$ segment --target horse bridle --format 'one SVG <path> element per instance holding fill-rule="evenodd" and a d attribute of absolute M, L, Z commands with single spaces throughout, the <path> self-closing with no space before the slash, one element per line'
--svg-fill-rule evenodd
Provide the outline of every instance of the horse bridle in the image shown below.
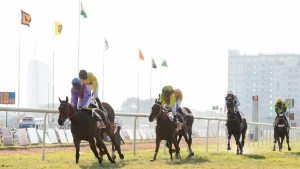
<path fill-rule="evenodd" d="M 66 107 L 66 113 L 67 115 L 66 116 L 60 113 L 59 114 L 64 117 L 65 120 L 70 119 L 75 115 L 78 113 L 75 113 L 69 117 L 70 109 L 69 104 L 67 103 L 61 103 L 61 105 L 64 104 L 62 105 L 66 105 L 67 109 Z"/>
<path fill-rule="evenodd" d="M 159 105 L 160 107 L 159 113 L 154 117 L 156 118 L 161 114 L 162 110 L 162 106 L 160 104 L 156 103 L 155 104 L 155 105 Z"/>

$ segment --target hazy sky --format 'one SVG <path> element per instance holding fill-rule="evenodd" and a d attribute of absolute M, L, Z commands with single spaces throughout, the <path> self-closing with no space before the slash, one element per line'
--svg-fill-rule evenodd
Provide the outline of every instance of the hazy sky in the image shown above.
<path fill-rule="evenodd" d="M 150 81 L 151 57 L 153 57 L 159 69 L 152 69 L 152 98 L 160 92 L 160 79 L 162 85 L 171 85 L 182 90 L 184 97 L 182 105 L 199 110 L 208 110 L 214 105 L 224 106 L 224 96 L 227 90 L 227 71 L 228 49 L 238 49 L 241 53 L 256 54 L 260 52 L 266 53 L 287 52 L 300 53 L 300 21 L 300 1 L 284 0 L 280 1 L 272 0 L 211 0 L 207 1 L 191 0 L 153 0 L 149 1 L 141 0 L 119 0 L 115 1 L 81 0 L 88 18 L 80 18 L 80 69 L 85 69 L 94 73 L 97 77 L 100 84 L 99 96 L 102 96 L 102 67 L 103 55 L 105 59 L 104 101 L 109 103 L 118 110 L 125 98 L 138 96 L 142 99 L 150 98 Z M 19 37 L 21 44 L 21 96 L 20 107 L 27 107 L 27 93 L 28 66 L 29 60 L 37 59 L 52 67 L 53 43 L 55 55 L 55 102 L 59 102 L 57 97 L 70 96 L 71 79 L 78 76 L 77 64 L 78 50 L 79 0 L 12 0 L 1 2 L 2 9 L 0 11 L 1 20 L 0 35 L 1 80 L 0 91 L 18 91 L 18 54 Z M 32 16 L 30 27 L 20 25 L 20 8 Z M 62 34 L 54 37 L 54 20 L 63 24 Z M 165 59 L 169 67 L 165 69 L 160 69 L 161 58 Z M 146 60 L 140 62 L 138 52 L 140 47 Z M 104 54 L 104 36 L 108 42 L 110 47 Z M 139 86 L 138 83 L 138 69 L 139 71 Z"/>

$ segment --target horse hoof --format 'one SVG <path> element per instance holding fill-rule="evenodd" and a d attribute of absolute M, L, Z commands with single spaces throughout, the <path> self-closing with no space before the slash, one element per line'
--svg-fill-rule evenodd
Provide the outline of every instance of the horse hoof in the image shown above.
<path fill-rule="evenodd" d="M 273 147 L 273 151 L 276 151 L 275 147 L 274 149 Z"/>
<path fill-rule="evenodd" d="M 288 148 L 288 151 L 291 151 L 291 148 Z"/>
<path fill-rule="evenodd" d="M 116 155 L 113 154 L 112 157 L 113 161 L 114 160 L 116 159 Z"/>
<path fill-rule="evenodd" d="M 191 156 L 194 156 L 194 152 L 191 152 Z"/>
<path fill-rule="evenodd" d="M 122 154 L 119 155 L 120 159 L 124 159 L 124 155 Z"/>
<path fill-rule="evenodd" d="M 240 155 L 243 155 L 243 152 L 240 152 Z"/>
<path fill-rule="evenodd" d="M 115 160 L 112 160 L 111 163 L 116 164 Z"/>
<path fill-rule="evenodd" d="M 231 147 L 227 147 L 227 150 L 231 150 Z"/>
<path fill-rule="evenodd" d="M 150 162 L 154 162 L 156 160 L 152 159 L 151 158 Z"/>

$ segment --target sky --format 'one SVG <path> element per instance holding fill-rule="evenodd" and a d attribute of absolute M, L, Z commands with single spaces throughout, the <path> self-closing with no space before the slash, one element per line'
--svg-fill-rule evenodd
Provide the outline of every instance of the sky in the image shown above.
<path fill-rule="evenodd" d="M 245 54 L 270 53 L 300 53 L 300 35 L 299 12 L 300 1 L 294 0 L 211 0 L 207 1 L 191 0 L 154 0 L 150 1 L 140 0 L 114 1 L 80 0 L 11 0 L 1 2 L 2 10 L 0 10 L 1 19 L 0 34 L 0 55 L 1 63 L 0 70 L 2 79 L 0 86 L 0 91 L 18 92 L 18 72 L 19 44 L 20 46 L 20 107 L 28 107 L 27 101 L 28 97 L 28 66 L 29 60 L 36 59 L 48 65 L 53 70 L 53 56 L 54 58 L 54 102 L 58 103 L 58 97 L 70 96 L 71 80 L 78 75 L 78 55 L 79 57 L 79 68 L 84 69 L 96 75 L 100 84 L 99 97 L 102 98 L 102 85 L 104 84 L 104 101 L 108 102 L 116 109 L 120 109 L 121 104 L 129 97 L 138 97 L 144 99 L 156 97 L 164 85 L 171 85 L 182 90 L 184 98 L 181 105 L 202 111 L 211 110 L 213 105 L 223 106 L 227 89 L 228 59 L 228 49 L 236 49 Z M 31 15 L 32 20 L 29 27 L 20 23 L 20 9 Z M 54 21 L 60 22 L 63 26 L 61 35 L 54 35 Z M 86 13 L 87 19 L 80 16 L 80 1 Z M 167 60 L 168 68 L 161 68 L 161 59 Z M 158 69 L 151 69 L 151 57 L 156 62 Z M 104 38 L 106 38 L 110 48 L 104 52 Z M 139 60 L 139 47 L 145 57 L 144 61 Z M 102 81 L 103 73 L 103 57 L 104 59 L 104 81 Z"/>

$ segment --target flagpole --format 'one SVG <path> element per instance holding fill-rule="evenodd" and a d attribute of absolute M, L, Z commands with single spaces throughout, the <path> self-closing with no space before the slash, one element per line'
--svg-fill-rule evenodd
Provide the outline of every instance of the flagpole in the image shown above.
<path fill-rule="evenodd" d="M 19 51 L 18 66 L 18 108 L 20 105 L 20 50 L 21 52 L 20 47 L 20 25 L 21 15 L 19 15 L 19 24 L 18 22 L 19 26 Z M 16 123 L 19 123 L 20 117 L 20 112 L 18 112 L 18 122 Z M 20 11 L 22 11 L 21 8 Z"/>
<path fill-rule="evenodd" d="M 54 61 L 55 63 L 54 56 L 55 56 L 54 53 L 54 45 L 55 31 L 55 21 L 52 23 L 54 23 L 54 27 L 52 28 L 54 28 L 53 37 L 53 85 L 52 98 L 53 110 L 54 108 L 54 80 L 55 82 L 54 73 L 55 72 L 54 65 Z"/>
<path fill-rule="evenodd" d="M 80 0 L 79 1 L 79 20 L 78 24 L 79 22 L 78 31 L 78 73 L 79 71 L 79 67 L 80 57 L 79 59 L 80 53 L 80 14 L 81 16 L 80 11 L 80 6 L 81 8 Z"/>
<path fill-rule="evenodd" d="M 151 68 L 150 73 L 150 99 L 149 104 L 151 108 L 151 101 L 152 87 L 152 74 L 153 64 L 152 66 L 153 62 L 152 64 L 153 60 L 152 62 L 153 58 L 152 57 L 150 62 L 151 62 L 150 66 L 151 64 L 150 70 Z"/>
<path fill-rule="evenodd" d="M 103 55 L 102 66 L 103 70 L 102 71 L 102 100 L 101 100 L 103 103 L 104 99 L 104 69 L 105 71 L 104 66 L 104 61 L 105 55 L 104 57 L 105 53 L 105 48 L 103 51 Z"/>
<path fill-rule="evenodd" d="M 139 113 L 139 64 L 138 66 L 138 73 L 137 86 L 137 113 Z"/>

